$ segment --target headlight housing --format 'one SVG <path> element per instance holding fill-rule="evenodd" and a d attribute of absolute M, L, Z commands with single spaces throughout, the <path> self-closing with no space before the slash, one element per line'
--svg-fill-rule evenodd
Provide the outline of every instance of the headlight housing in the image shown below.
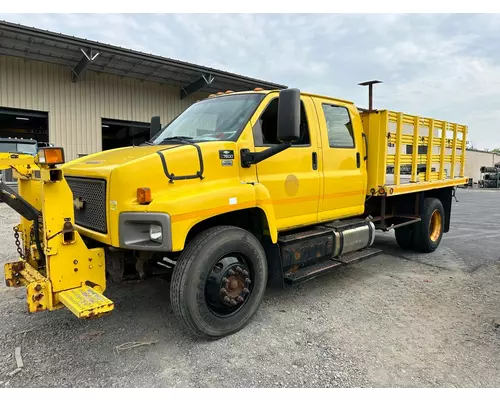
<path fill-rule="evenodd" d="M 169 214 L 165 213 L 151 212 L 122 212 L 119 216 L 119 248 L 143 251 L 154 251 L 169 252 L 172 248 L 172 242 L 171 223 Z"/>

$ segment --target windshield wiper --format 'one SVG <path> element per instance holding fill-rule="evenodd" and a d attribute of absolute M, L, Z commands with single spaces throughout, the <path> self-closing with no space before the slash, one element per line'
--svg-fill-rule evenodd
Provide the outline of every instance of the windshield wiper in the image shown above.
<path fill-rule="evenodd" d="M 140 144 L 140 146 L 148 145 L 153 146 L 160 145 L 170 141 L 175 141 L 183 143 L 193 143 L 194 141 L 195 140 L 191 137 L 187 136 L 172 136 L 174 137 L 170 137 L 162 139 L 159 143 L 155 143 L 149 140 L 146 141 Z"/>
<path fill-rule="evenodd" d="M 158 144 L 163 144 L 163 143 L 171 141 L 175 141 L 187 143 L 193 143 L 194 141 L 192 137 L 186 136 L 174 136 L 166 138 L 165 138 Z"/>

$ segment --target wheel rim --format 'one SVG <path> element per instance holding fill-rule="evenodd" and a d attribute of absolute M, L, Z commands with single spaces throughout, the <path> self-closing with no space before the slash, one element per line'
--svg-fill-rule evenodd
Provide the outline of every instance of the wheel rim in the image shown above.
<path fill-rule="evenodd" d="M 429 230 L 430 234 L 430 238 L 433 242 L 437 241 L 441 233 L 442 227 L 442 218 L 440 212 L 436 209 L 432 214 L 430 220 L 430 226 Z"/>
<path fill-rule="evenodd" d="M 252 265 L 246 257 L 240 253 L 230 253 L 222 257 L 215 263 L 210 268 L 205 284 L 205 297 L 206 303 L 211 312 L 220 317 L 227 317 L 236 313 L 242 309 L 249 299 L 252 293 L 253 285 L 253 270 Z"/>

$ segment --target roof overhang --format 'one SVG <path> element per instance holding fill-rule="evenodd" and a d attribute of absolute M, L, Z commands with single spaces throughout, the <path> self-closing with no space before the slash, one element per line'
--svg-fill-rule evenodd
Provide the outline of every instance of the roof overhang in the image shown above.
<path fill-rule="evenodd" d="M 257 87 L 265 89 L 284 89 L 286 86 L 251 78 L 220 70 L 110 45 L 75 37 L 2 21 L 0 21 L 0 55 L 18 57 L 67 66 L 72 72 L 72 80 L 76 83 L 83 73 L 87 70 L 101 73 L 105 73 L 148 81 L 178 86 L 180 98 L 184 98 L 197 91 L 202 91 L 208 93 L 224 92 L 228 90 L 238 91 L 251 90 Z"/>

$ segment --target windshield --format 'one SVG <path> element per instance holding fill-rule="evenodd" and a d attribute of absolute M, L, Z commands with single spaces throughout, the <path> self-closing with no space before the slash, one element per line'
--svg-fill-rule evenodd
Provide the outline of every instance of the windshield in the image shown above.
<path fill-rule="evenodd" d="M 35 155 L 37 151 L 37 147 L 35 143 L 31 144 L 32 143 L 27 143 L 5 142 L 0 142 L 0 153 L 2 152 L 13 153 L 17 153 L 30 154 Z"/>
<path fill-rule="evenodd" d="M 196 141 L 235 141 L 264 96 L 261 92 L 212 98 L 192 105 L 158 133 L 151 141 L 155 144 L 159 144 L 170 138 L 181 137 L 184 139 Z"/>

